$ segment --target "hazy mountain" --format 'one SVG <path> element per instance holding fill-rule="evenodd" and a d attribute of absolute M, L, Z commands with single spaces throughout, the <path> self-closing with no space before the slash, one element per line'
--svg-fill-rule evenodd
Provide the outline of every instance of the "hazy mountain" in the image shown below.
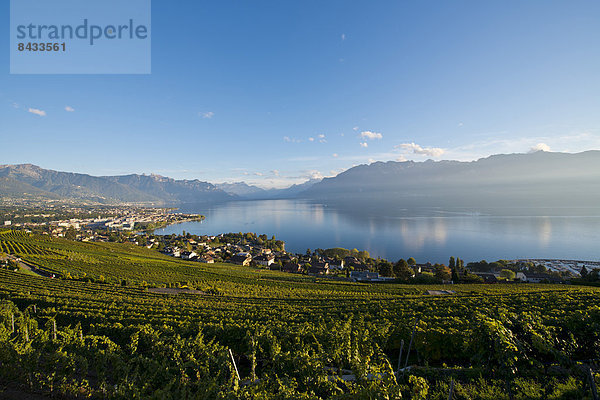
<path fill-rule="evenodd" d="M 287 188 L 283 189 L 272 189 L 268 191 L 272 198 L 292 198 L 297 197 L 298 194 L 312 187 L 316 184 L 322 181 L 322 179 L 312 179 L 300 184 L 295 184 Z"/>
<path fill-rule="evenodd" d="M 265 190 L 259 187 L 253 185 L 249 185 L 244 182 L 235 182 L 233 183 L 220 183 L 216 184 L 216 187 L 230 194 L 242 197 L 253 196 L 260 196 L 265 194 L 266 192 Z"/>
<path fill-rule="evenodd" d="M 320 182 L 322 179 L 311 179 L 301 184 L 295 184 L 287 188 L 279 189 L 263 189 L 259 187 L 242 182 L 216 184 L 217 187 L 232 195 L 236 195 L 243 199 L 287 199 L 296 197 L 297 194 L 311 187 L 316 183 Z"/>
<path fill-rule="evenodd" d="M 513 208 L 555 208 L 598 207 L 600 203 L 600 151 L 589 151 L 576 154 L 541 152 L 522 154 L 496 155 L 470 162 L 449 161 L 401 162 L 380 162 L 354 167 L 332 178 L 313 180 L 284 189 L 264 189 L 241 182 L 215 185 L 197 180 L 180 180 L 154 175 L 94 176 L 48 170 L 30 164 L 12 165 L 0 165 L 0 196 L 12 198 L 69 199 L 111 203 L 119 202 L 165 204 L 217 202 L 239 199 L 263 199 L 304 198 L 321 202 L 345 205 L 354 210 L 364 207 L 384 209 L 389 206 L 400 207 L 420 207 Z"/>
<path fill-rule="evenodd" d="M 41 198 L 54 198 L 91 201 L 105 203 L 129 202 L 163 204 L 174 204 L 184 202 L 210 202 L 230 200 L 232 196 L 218 189 L 212 184 L 196 180 L 177 180 L 153 175 L 149 176 L 141 175 L 112 176 L 98 177 L 85 174 L 72 173 L 47 170 L 31 164 L 22 164 L 18 165 L 0 165 L 0 194 L 4 196 L 17 197 L 37 196 Z"/>
<path fill-rule="evenodd" d="M 541 152 L 526 154 L 496 155 L 470 162 L 449 161 L 401 162 L 380 162 L 354 167 L 332 178 L 327 178 L 301 193 L 301 197 L 327 202 L 371 204 L 391 204 L 404 207 L 426 206 L 443 207 L 596 207 L 600 204 L 600 151 L 589 151 L 576 154 Z"/>

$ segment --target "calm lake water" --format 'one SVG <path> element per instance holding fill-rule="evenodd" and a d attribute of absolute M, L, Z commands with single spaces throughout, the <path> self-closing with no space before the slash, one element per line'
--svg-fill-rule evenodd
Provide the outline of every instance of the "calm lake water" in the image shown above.
<path fill-rule="evenodd" d="M 372 257 L 380 257 L 395 261 L 400 258 L 414 257 L 419 262 L 447 262 L 450 256 L 457 256 L 467 261 L 525 258 L 546 258 L 592 260 L 600 260 L 600 216 L 596 214 L 572 216 L 550 215 L 532 216 L 522 215 L 494 215 L 490 213 L 475 213 L 464 210 L 419 209 L 415 210 L 372 210 L 340 208 L 298 200 L 262 200 L 233 202 L 208 206 L 180 206 L 180 212 L 196 212 L 206 216 L 205 221 L 178 224 L 157 230 L 156 234 L 166 234 L 186 232 L 212 235 L 231 232 L 253 232 L 275 237 L 286 242 L 286 250 L 294 252 L 304 252 L 308 249 L 339 247 L 369 251 Z"/>

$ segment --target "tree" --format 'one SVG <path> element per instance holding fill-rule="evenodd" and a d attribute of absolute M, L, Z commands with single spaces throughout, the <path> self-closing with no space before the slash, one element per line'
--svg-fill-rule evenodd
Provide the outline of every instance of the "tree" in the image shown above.
<path fill-rule="evenodd" d="M 451 278 L 454 283 L 456 283 L 460 281 L 459 276 L 456 268 L 452 268 Z"/>
<path fill-rule="evenodd" d="M 406 280 L 410 279 L 413 275 L 413 271 L 408 264 L 406 260 L 402 259 L 400 259 L 393 267 L 393 273 L 395 277 L 402 280 Z"/>
<path fill-rule="evenodd" d="M 585 265 L 584 265 L 580 272 L 581 277 L 583 278 L 587 276 L 588 275 L 588 271 Z"/>
<path fill-rule="evenodd" d="M 409 265 L 414 267 L 416 264 L 416 260 L 412 257 L 410 257 L 407 261 L 407 262 Z"/>
<path fill-rule="evenodd" d="M 500 276 L 507 279 L 508 280 L 514 280 L 516 275 L 515 272 L 509 269 L 502 269 L 500 273 Z"/>
<path fill-rule="evenodd" d="M 452 255 L 449 260 L 449 264 L 448 267 L 452 270 L 454 270 L 456 266 L 455 261 L 455 259 Z"/>
<path fill-rule="evenodd" d="M 446 281 L 451 279 L 451 270 L 446 266 L 442 264 L 436 264 L 434 265 L 435 271 L 435 276 L 438 278 Z"/>
<path fill-rule="evenodd" d="M 393 275 L 393 268 L 392 264 L 388 261 L 385 260 L 381 260 L 378 265 L 377 268 L 380 275 L 387 277 L 389 277 Z"/>

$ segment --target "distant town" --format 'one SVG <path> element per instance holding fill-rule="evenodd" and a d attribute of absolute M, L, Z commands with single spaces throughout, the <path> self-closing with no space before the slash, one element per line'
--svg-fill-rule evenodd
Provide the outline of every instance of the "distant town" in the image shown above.
<path fill-rule="evenodd" d="M 57 237 L 65 237 L 70 227 L 77 231 L 80 237 L 82 232 L 87 233 L 100 230 L 133 231 L 134 229 L 141 230 L 151 230 L 177 223 L 191 221 L 198 221 L 204 219 L 203 215 L 178 213 L 168 208 L 142 208 L 120 207 L 103 207 L 87 208 L 63 206 L 55 210 L 49 209 L 34 211 L 13 211 L 11 215 L 12 219 L 6 219 L 2 222 L 4 227 L 19 228 L 30 228 L 49 227 L 45 232 Z"/>

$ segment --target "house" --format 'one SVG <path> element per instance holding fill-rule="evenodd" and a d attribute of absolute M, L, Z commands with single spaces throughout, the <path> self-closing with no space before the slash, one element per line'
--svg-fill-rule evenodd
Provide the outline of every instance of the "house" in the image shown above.
<path fill-rule="evenodd" d="M 356 271 L 367 271 L 369 270 L 369 266 L 360 262 L 358 263 L 352 264 L 350 265 L 349 263 L 348 267 L 351 268 Z"/>
<path fill-rule="evenodd" d="M 329 264 L 326 262 L 319 262 L 315 263 L 309 267 L 307 272 L 312 275 L 321 275 L 328 274 L 329 272 Z"/>
<path fill-rule="evenodd" d="M 516 280 L 518 280 L 522 282 L 527 282 L 527 278 L 525 274 L 522 272 L 517 272 L 516 275 Z"/>
<path fill-rule="evenodd" d="M 202 263 L 207 263 L 211 264 L 214 263 L 214 258 L 209 255 L 204 255 L 200 257 L 198 257 L 198 261 Z"/>
<path fill-rule="evenodd" d="M 198 255 L 193 251 L 185 251 L 181 253 L 181 258 L 186 260 L 190 260 Z"/>
<path fill-rule="evenodd" d="M 422 272 L 434 273 L 436 272 L 434 267 L 431 263 L 427 262 L 429 263 L 420 264 L 416 264 L 414 268 L 416 274 L 417 273 L 424 273 Z"/>
<path fill-rule="evenodd" d="M 133 230 L 134 228 L 135 223 L 133 222 L 129 223 L 123 223 L 121 227 L 122 230 Z"/>
<path fill-rule="evenodd" d="M 351 271 L 350 275 L 350 279 L 351 278 L 357 281 L 366 281 L 377 280 L 379 279 L 379 275 L 377 272 L 363 271 Z"/>
<path fill-rule="evenodd" d="M 248 266 L 252 260 L 252 257 L 249 255 L 240 255 L 246 253 L 241 253 L 235 255 L 230 258 L 229 262 L 235 264 L 239 265 Z"/>
<path fill-rule="evenodd" d="M 348 256 L 343 259 L 343 265 L 348 268 L 352 270 L 362 271 L 366 271 L 370 268 L 366 265 L 355 257 Z"/>
<path fill-rule="evenodd" d="M 281 262 L 282 265 L 284 265 L 288 263 L 292 263 L 293 262 L 293 258 L 289 255 L 285 254 L 287 255 L 284 255 L 277 257 L 277 260 Z"/>
<path fill-rule="evenodd" d="M 563 280 L 554 276 L 547 274 L 527 274 L 526 276 L 525 274 L 526 279 L 525 281 L 529 283 L 561 283 Z"/>
<path fill-rule="evenodd" d="M 176 247 L 171 248 L 171 247 L 169 248 L 165 248 L 163 252 L 165 254 L 174 257 L 180 257 L 180 250 Z"/>
<path fill-rule="evenodd" d="M 330 269 L 342 270 L 343 269 L 345 264 L 343 259 L 338 260 L 334 259 L 328 259 Z"/>
<path fill-rule="evenodd" d="M 261 265 L 265 266 L 269 266 L 275 262 L 275 258 L 273 255 L 269 254 L 264 254 L 254 258 L 254 261 Z"/>
<path fill-rule="evenodd" d="M 300 264 L 298 263 L 288 262 L 283 265 L 281 269 L 283 272 L 294 273 L 300 273 L 302 272 L 302 268 Z"/>

